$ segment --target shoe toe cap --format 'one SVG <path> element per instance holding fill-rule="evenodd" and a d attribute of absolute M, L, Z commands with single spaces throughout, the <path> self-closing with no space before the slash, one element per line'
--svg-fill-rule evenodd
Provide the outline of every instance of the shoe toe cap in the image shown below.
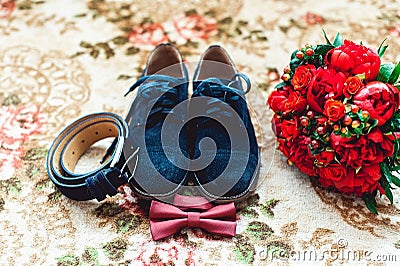
<path fill-rule="evenodd" d="M 256 154 L 240 151 L 229 151 L 219 150 L 211 164 L 204 169 L 196 172 L 197 180 L 201 187 L 206 193 L 215 198 L 226 199 L 232 199 L 239 198 L 247 194 L 251 188 L 255 185 L 259 166 L 259 156 Z M 208 156 L 206 153 L 204 158 L 211 156 L 211 152 Z"/>
<path fill-rule="evenodd" d="M 131 183 L 139 193 L 153 195 L 166 195 L 172 193 L 185 183 L 187 176 L 189 164 L 189 159 L 186 158 L 187 154 L 174 151 L 168 151 L 169 156 L 167 157 L 163 149 L 148 148 L 147 151 L 141 150 L 138 155 L 138 160 L 135 172 L 132 178 Z M 184 166 L 184 168 L 177 167 L 179 166 Z"/>

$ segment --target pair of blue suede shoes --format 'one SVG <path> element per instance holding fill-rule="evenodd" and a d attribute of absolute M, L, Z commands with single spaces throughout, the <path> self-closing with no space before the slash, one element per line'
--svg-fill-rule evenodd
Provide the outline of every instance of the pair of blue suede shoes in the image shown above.
<path fill-rule="evenodd" d="M 197 66 L 192 83 L 194 90 L 190 99 L 188 91 L 189 83 L 188 72 L 179 51 L 172 44 L 160 44 L 151 52 L 142 76 L 131 87 L 128 93 L 136 89 L 137 93 L 126 118 L 129 128 L 129 150 L 140 149 L 137 156 L 124 155 L 130 172 L 129 183 L 133 190 L 142 197 L 150 199 L 159 199 L 171 197 L 190 183 L 192 188 L 196 187 L 209 200 L 221 203 L 240 200 L 246 196 L 255 188 L 260 162 L 259 150 L 255 134 L 244 95 L 249 91 L 251 85 L 248 77 L 238 72 L 232 60 L 222 47 L 215 45 L 209 47 L 202 56 Z M 242 88 L 246 83 L 246 91 Z"/>

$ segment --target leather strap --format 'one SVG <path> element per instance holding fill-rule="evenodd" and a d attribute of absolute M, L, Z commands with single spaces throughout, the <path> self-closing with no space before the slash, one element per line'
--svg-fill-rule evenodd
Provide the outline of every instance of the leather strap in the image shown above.
<path fill-rule="evenodd" d="M 49 177 L 63 194 L 72 199 L 82 201 L 96 198 L 99 202 L 105 199 L 107 195 L 112 196 L 118 193 L 117 188 L 121 185 L 128 183 L 127 174 L 121 172 L 121 166 L 125 161 L 123 152 L 125 140 L 128 136 L 129 129 L 124 119 L 117 115 L 112 113 L 103 112 L 87 115 L 77 120 L 65 128 L 55 139 L 49 150 L 47 158 L 47 169 Z M 87 173 L 79 174 L 74 172 L 75 167 L 80 157 L 95 143 L 109 137 L 114 137 L 115 139 L 110 152 L 111 156 L 98 168 Z"/>

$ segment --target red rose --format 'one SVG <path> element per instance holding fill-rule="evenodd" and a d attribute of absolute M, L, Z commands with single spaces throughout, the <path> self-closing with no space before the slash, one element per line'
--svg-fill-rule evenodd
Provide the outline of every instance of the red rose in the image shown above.
<path fill-rule="evenodd" d="M 366 80 L 374 80 L 379 72 L 380 68 L 380 58 L 378 54 L 374 51 L 362 45 L 358 45 L 350 41 L 345 40 L 343 45 L 339 47 L 333 49 L 329 51 L 326 55 L 325 60 L 326 64 L 332 66 L 340 71 L 352 73 L 350 74 L 354 75 L 361 74 L 365 74 Z"/>
<path fill-rule="evenodd" d="M 354 104 L 360 107 L 364 111 L 368 111 L 370 115 L 370 118 L 378 120 L 378 126 L 382 125 L 392 117 L 393 113 L 397 111 L 399 106 L 399 93 L 397 88 L 390 84 L 383 83 L 379 81 L 373 81 L 366 84 L 366 86 L 359 91 L 354 95 L 353 100 Z"/>
<path fill-rule="evenodd" d="M 334 186 L 341 192 L 351 194 L 349 193 L 353 193 L 358 196 L 362 196 L 365 193 L 372 192 L 377 188 L 379 179 L 381 178 L 381 174 L 379 164 L 374 164 L 369 166 L 363 166 L 357 174 L 352 174 L 348 175 L 343 179 L 337 182 L 334 182 Z"/>
<path fill-rule="evenodd" d="M 267 104 L 269 105 L 272 110 L 276 113 L 280 113 L 284 112 L 284 105 L 288 98 L 289 94 L 289 88 L 288 90 L 285 86 L 283 89 L 280 89 L 272 91 L 268 98 Z"/>
<path fill-rule="evenodd" d="M 375 190 L 378 186 L 378 182 L 381 178 L 381 174 L 380 167 L 378 163 L 368 166 L 363 166 L 359 172 L 355 175 L 354 184 L 355 189 L 354 193 L 359 196 L 361 196 L 365 193 L 371 192 Z"/>
<path fill-rule="evenodd" d="M 348 98 L 349 98 L 356 93 L 362 88 L 364 87 L 364 85 L 361 79 L 355 76 L 351 76 L 353 77 L 348 77 L 344 85 L 344 90 L 343 92 L 345 97 Z"/>
<path fill-rule="evenodd" d="M 307 100 L 298 93 L 294 91 L 291 91 L 287 100 L 285 103 L 285 113 L 299 113 L 306 109 L 307 104 Z"/>
<path fill-rule="evenodd" d="M 295 163 L 297 167 L 301 171 L 306 174 L 310 176 L 315 176 L 317 175 L 315 170 L 314 163 L 315 160 L 312 155 L 308 146 L 309 145 L 311 141 L 309 137 L 301 136 L 295 139 L 290 147 L 290 153 L 289 160 Z"/>
<path fill-rule="evenodd" d="M 382 162 L 386 158 L 393 155 L 394 149 L 394 135 L 387 135 L 383 134 L 381 130 L 377 128 L 373 128 L 369 134 L 363 136 L 362 143 L 365 143 L 365 145 L 361 147 L 361 157 L 364 162 L 363 164 L 365 165 Z"/>
<path fill-rule="evenodd" d="M 287 86 L 282 89 L 276 90 L 271 93 L 268 99 L 268 104 L 274 112 L 278 113 L 282 113 L 285 115 L 291 113 L 300 113 L 306 108 L 307 104 L 307 100 L 298 93 L 294 91 L 288 86 Z"/>
<path fill-rule="evenodd" d="M 325 167 L 333 161 L 335 157 L 335 153 L 332 151 L 323 151 L 323 152 L 316 154 L 315 157 L 317 166 L 324 167 Z"/>
<path fill-rule="evenodd" d="M 129 41 L 134 44 L 137 45 L 150 45 L 154 46 L 164 42 L 168 41 L 168 37 L 165 32 L 164 27 L 159 23 L 143 23 L 145 24 L 134 27 L 129 35 Z"/>
<path fill-rule="evenodd" d="M 339 120 L 345 116 L 345 112 L 346 112 L 344 104 L 340 101 L 331 99 L 328 99 L 325 104 L 324 106 L 324 110 L 323 114 L 328 117 L 329 120 L 333 122 L 335 122 Z"/>
<path fill-rule="evenodd" d="M 367 135 L 363 135 L 359 138 L 353 137 L 347 138 L 339 135 L 331 134 L 331 145 L 340 159 L 340 162 L 356 169 L 358 168 L 382 162 L 387 157 L 391 156 L 393 153 L 393 143 L 394 137 L 391 135 L 384 135 L 380 129 L 375 127 Z"/>
<path fill-rule="evenodd" d="M 297 120 L 296 118 L 293 118 L 289 119 L 284 119 L 281 124 L 281 129 L 282 135 L 286 140 L 290 140 L 296 137 L 297 137 L 300 132 Z"/>
<path fill-rule="evenodd" d="M 313 76 L 313 74 L 316 70 L 315 66 L 311 64 L 305 64 L 307 65 L 302 65 L 297 68 L 293 76 L 292 83 L 294 87 L 294 90 L 298 91 L 302 94 L 306 94 L 307 88 Z"/>
<path fill-rule="evenodd" d="M 354 179 L 354 173 L 355 173 L 354 169 L 349 168 L 343 165 L 335 163 L 336 164 L 332 164 L 328 165 L 330 166 L 317 168 L 317 172 L 319 176 L 319 177 L 318 181 L 322 184 L 321 185 L 327 188 L 331 186 L 336 187 L 334 188 L 342 187 L 342 181 L 346 182 L 346 179 L 350 180 Z"/>
<path fill-rule="evenodd" d="M 310 83 L 307 92 L 307 100 L 309 105 L 312 110 L 322 113 L 326 100 L 330 98 L 336 99 L 340 99 L 343 95 L 343 87 L 346 80 L 346 75 L 340 72 L 337 72 L 333 69 L 328 69 L 318 68 L 315 73 L 315 74 Z"/>
<path fill-rule="evenodd" d="M 358 196 L 361 196 L 365 193 L 372 192 L 377 188 L 379 179 L 381 178 L 381 176 L 379 164 L 373 164 L 369 166 L 363 166 L 356 175 L 355 169 L 347 167 L 343 165 L 339 164 L 332 164 L 327 167 L 323 168 L 318 168 L 319 181 L 324 187 L 328 187 L 333 186 L 339 191 L 344 193 L 349 194 L 353 193 Z"/>

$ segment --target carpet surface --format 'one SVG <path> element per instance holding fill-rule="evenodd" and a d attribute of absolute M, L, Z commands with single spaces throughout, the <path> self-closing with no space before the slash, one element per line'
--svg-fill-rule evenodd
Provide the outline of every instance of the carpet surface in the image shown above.
<path fill-rule="evenodd" d="M 395 190 L 393 206 L 385 197 L 377 198 L 379 215 L 370 214 L 362 199 L 330 192 L 310 182 L 309 178 L 287 163 L 283 155 L 278 152 L 270 124 L 271 112 L 266 105 L 266 98 L 279 79 L 281 70 L 288 62 L 292 51 L 307 44 L 324 43 L 322 27 L 332 39 L 338 31 L 346 38 L 377 48 L 384 39 L 389 47 L 382 61 L 397 62 L 400 58 L 400 3 L 395 1 L 339 0 L 332 1 L 226 0 L 154 1 L 60 0 L 0 0 L 0 259 L 0 265 L 270 265 L 398 265 L 400 261 L 400 189 Z M 240 70 L 251 78 L 254 86 L 247 97 L 261 150 L 262 160 L 259 184 L 254 194 L 239 204 L 237 235 L 233 239 L 215 236 L 198 229 L 186 229 L 164 240 L 151 241 L 148 216 L 142 207 L 143 202 L 133 195 L 128 186 L 121 187 L 119 194 L 101 203 L 95 201 L 77 202 L 64 197 L 47 178 L 45 158 L 52 141 L 59 131 L 79 117 L 93 112 L 110 111 L 124 116 L 134 96 L 122 97 L 141 72 L 149 53 L 158 42 L 171 41 L 179 48 L 193 73 L 193 64 L 210 44 L 219 43 L 227 49 Z M 94 146 L 79 162 L 77 171 L 86 171 L 98 166 L 107 142 Z"/>

